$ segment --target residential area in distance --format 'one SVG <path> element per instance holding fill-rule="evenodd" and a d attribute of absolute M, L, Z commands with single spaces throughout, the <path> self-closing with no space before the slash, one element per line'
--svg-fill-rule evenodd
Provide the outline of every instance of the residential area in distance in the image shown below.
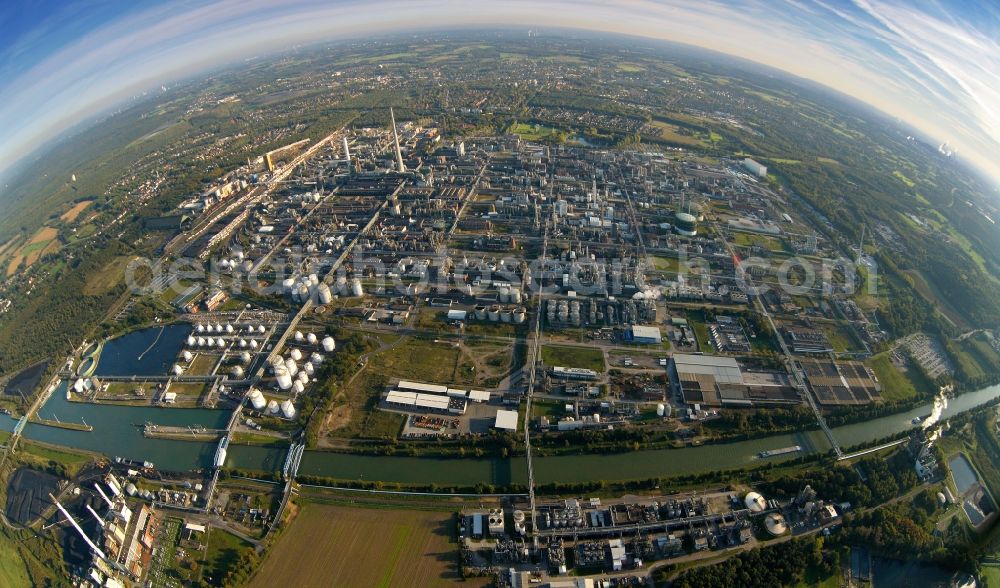
<path fill-rule="evenodd" d="M 922 576 L 943 586 L 995 585 L 1000 457 L 997 405 L 1000 377 L 997 210 L 975 175 L 885 117 L 804 81 L 695 49 L 618 37 L 503 30 L 334 43 L 255 61 L 145 97 L 32 164 L 40 169 L 2 203 L 11 211 L 0 223 L 0 433 L 5 514 L 0 550 L 11 584 L 102 586 L 444 585 L 580 587 L 642 585 L 708 586 L 736 567 L 758 573 L 763 585 L 880 586 L 883 578 Z"/>

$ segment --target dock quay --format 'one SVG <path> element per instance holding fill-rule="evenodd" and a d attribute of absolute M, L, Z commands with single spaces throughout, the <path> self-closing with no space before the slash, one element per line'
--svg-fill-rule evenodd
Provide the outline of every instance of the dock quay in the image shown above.
<path fill-rule="evenodd" d="M 202 427 L 184 426 L 172 426 L 158 425 L 151 423 L 146 423 L 143 428 L 143 433 L 145 437 L 152 438 L 214 442 L 227 433 L 222 429 L 207 429 Z"/>

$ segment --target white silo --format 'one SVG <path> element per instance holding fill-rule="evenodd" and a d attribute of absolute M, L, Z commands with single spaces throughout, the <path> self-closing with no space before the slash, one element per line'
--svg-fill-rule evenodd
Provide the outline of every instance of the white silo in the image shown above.
<path fill-rule="evenodd" d="M 225 348 L 226 347 L 226 343 L 221 337 L 217 339 L 217 347 L 221 348 Z"/>
<path fill-rule="evenodd" d="M 354 278 L 351 283 L 351 291 L 353 296 L 358 297 L 362 297 L 364 294 L 363 288 L 360 279 Z"/>
<path fill-rule="evenodd" d="M 317 336 L 313 333 L 308 333 L 306 336 L 306 340 L 308 344 L 312 345 L 316 345 L 318 340 Z"/>
<path fill-rule="evenodd" d="M 298 371 L 298 367 L 296 362 L 293 358 L 289 358 L 285 361 L 284 365 L 286 369 L 290 376 L 295 376 Z"/>
<path fill-rule="evenodd" d="M 301 360 L 302 359 L 302 355 L 301 351 L 297 348 L 295 348 L 290 351 L 290 357 L 297 362 Z"/>
<path fill-rule="evenodd" d="M 207 340 L 203 337 L 199 337 L 198 336 L 196 345 L 202 347 L 206 346 Z"/>
<path fill-rule="evenodd" d="M 276 367 L 275 373 L 278 385 L 281 390 L 288 390 L 292 385 L 292 378 L 287 369 L 283 366 Z"/>
<path fill-rule="evenodd" d="M 222 327 L 221 323 L 216 323 L 215 327 L 215 331 L 218 333 L 222 333 L 224 330 L 223 325 Z"/>
<path fill-rule="evenodd" d="M 317 274 L 313 273 L 309 274 L 308 279 L 310 285 L 315 286 L 319 284 L 319 278 Z"/>
<path fill-rule="evenodd" d="M 253 325 L 249 325 L 246 327 L 246 331 L 251 334 L 252 334 L 255 332 L 255 328 Z"/>
<path fill-rule="evenodd" d="M 313 363 L 309 362 L 308 362 L 304 364 L 303 369 L 304 373 L 305 373 L 311 376 L 315 373 L 315 368 Z"/>
<path fill-rule="evenodd" d="M 299 380 L 293 382 L 292 390 L 297 394 L 303 393 L 305 388 L 305 384 Z"/>
<path fill-rule="evenodd" d="M 215 339 L 212 337 L 208 337 L 206 340 L 206 346 L 210 347 L 214 347 L 216 343 L 215 344 Z"/>
<path fill-rule="evenodd" d="M 257 332 L 260 334 L 262 334 L 266 333 L 266 329 L 264 325 L 259 325 L 257 328 Z"/>
<path fill-rule="evenodd" d="M 258 344 L 256 340 L 251 340 L 249 343 L 249 344 L 252 349 L 256 349 L 258 348 Z"/>
<path fill-rule="evenodd" d="M 304 336 L 302 332 L 300 331 L 295 331 L 293 335 L 294 340 L 297 342 L 301 342 L 304 340 Z"/>
<path fill-rule="evenodd" d="M 174 375 L 179 375 L 183 374 L 183 369 L 179 364 L 175 364 L 172 369 Z"/>
<path fill-rule="evenodd" d="M 661 417 L 665 416 L 665 405 L 661 403 L 657 405 L 657 416 Z"/>
<path fill-rule="evenodd" d="M 248 347 L 248 343 L 246 339 L 243 339 L 241 338 L 238 343 L 239 347 L 244 348 Z"/>
<path fill-rule="evenodd" d="M 242 367 L 237 365 L 232 368 L 231 374 L 234 379 L 242 379 L 244 376 L 244 371 Z"/>
<path fill-rule="evenodd" d="M 242 363 L 246 364 L 250 363 L 252 357 L 250 353 L 246 351 L 245 351 L 240 354 L 240 359 Z"/>
<path fill-rule="evenodd" d="M 525 308 L 520 307 L 515 310 L 513 315 L 514 323 L 521 324 L 525 322 L 526 318 L 526 312 Z"/>
<path fill-rule="evenodd" d="M 522 294 L 520 289 L 511 289 L 510 294 L 510 301 L 515 304 L 520 304 L 522 301 Z"/>
<path fill-rule="evenodd" d="M 225 327 L 225 331 L 227 334 L 231 334 L 234 332 L 234 328 L 232 324 L 227 324 Z"/>
<path fill-rule="evenodd" d="M 196 331 L 199 333 L 204 333 L 205 331 L 205 325 L 199 323 L 196 327 Z"/>
<path fill-rule="evenodd" d="M 298 381 L 302 382 L 304 384 L 308 384 L 310 380 L 309 375 L 304 371 L 300 371 L 297 376 Z"/>
<path fill-rule="evenodd" d="M 197 341 L 197 340 L 193 335 L 189 335 L 187 338 L 186 343 L 188 347 L 192 347 L 196 345 Z"/>
<path fill-rule="evenodd" d="M 512 314 L 511 310 L 503 309 L 500 314 L 501 321 L 505 323 L 510 323 L 512 319 Z"/>
<path fill-rule="evenodd" d="M 282 286 L 283 290 L 286 294 L 290 294 L 293 292 L 295 285 L 295 278 L 287 278 L 282 281 Z"/>
<path fill-rule="evenodd" d="M 290 400 L 286 400 L 280 404 L 280 408 L 282 413 L 286 419 L 290 419 L 294 418 L 296 414 L 296 410 L 293 404 Z"/>
<path fill-rule="evenodd" d="M 326 336 L 322 341 L 322 346 L 324 350 L 328 353 L 333 352 L 336 347 L 335 340 L 330 336 Z"/>
<path fill-rule="evenodd" d="M 276 400 L 272 400 L 268 402 L 267 409 L 268 414 L 276 414 L 280 411 L 278 402 Z"/>
<path fill-rule="evenodd" d="M 510 295 L 510 289 L 507 287 L 501 287 L 499 290 L 499 300 L 502 304 L 508 302 Z"/>
<path fill-rule="evenodd" d="M 254 409 L 259 411 L 265 409 L 267 402 L 260 391 L 256 389 L 252 389 L 249 395 L 249 399 Z"/>
<path fill-rule="evenodd" d="M 332 293 L 329 287 L 326 283 L 321 283 L 316 288 L 317 292 L 317 296 L 320 304 L 329 304 L 332 300 Z"/>
<path fill-rule="evenodd" d="M 189 351 L 185 350 L 182 355 L 183 358 L 185 362 L 191 362 L 193 358 L 193 354 Z"/>

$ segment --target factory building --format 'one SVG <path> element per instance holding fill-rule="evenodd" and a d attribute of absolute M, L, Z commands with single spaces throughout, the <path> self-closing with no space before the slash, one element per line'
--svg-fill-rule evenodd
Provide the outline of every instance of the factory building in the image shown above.
<path fill-rule="evenodd" d="M 662 340 L 661 334 L 659 328 L 650 326 L 641 326 L 635 325 L 630 328 L 632 342 L 640 344 L 659 344 Z"/>
<path fill-rule="evenodd" d="M 760 178 L 766 178 L 767 174 L 767 167 L 750 158 L 745 158 L 742 163 L 743 167 L 752 174 Z"/>
<path fill-rule="evenodd" d="M 702 355 L 674 354 L 668 367 L 672 386 L 680 393 L 685 403 L 710 407 L 743 407 L 793 405 L 801 402 L 801 395 L 785 373 L 773 371 L 744 371 L 734 358 Z"/>

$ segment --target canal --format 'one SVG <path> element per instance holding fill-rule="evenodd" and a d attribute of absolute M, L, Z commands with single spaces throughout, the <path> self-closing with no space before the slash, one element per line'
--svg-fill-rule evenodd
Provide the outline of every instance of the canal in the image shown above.
<path fill-rule="evenodd" d="M 38 414 L 41 418 L 92 425 L 95 431 L 89 433 L 29 423 L 23 435 L 29 439 L 139 460 L 151 461 L 161 470 L 182 471 L 210 466 L 216 447 L 211 443 L 144 438 L 141 426 L 147 422 L 175 426 L 198 425 L 208 428 L 224 428 L 230 412 L 220 410 L 111 406 L 66 401 L 66 383 L 61 384 Z M 745 441 L 677 449 L 649 450 L 614 454 L 541 457 L 535 460 L 536 480 L 541 484 L 556 482 L 571 483 L 596 479 L 619 480 L 664 477 L 746 467 L 756 462 L 760 451 L 798 445 L 810 453 L 830 450 L 821 432 L 810 431 Z M 422 484 L 471 485 L 480 482 L 500 485 L 526 482 L 525 458 L 501 459 L 446 459 L 397 456 L 372 456 L 306 451 L 299 473 L 333 478 Z M 832 430 L 844 448 L 865 443 L 911 429 L 914 417 L 926 417 L 933 407 L 930 403 L 906 412 Z M 233 444 L 229 447 L 227 467 L 258 471 L 278 471 L 285 460 L 285 450 Z M 993 386 L 952 399 L 942 415 L 944 419 L 974 408 L 1000 396 L 1000 386 Z M 0 419 L 0 430 L 12 430 L 15 421 L 6 417 Z M 768 461 L 793 459 L 802 454 L 791 454 Z"/>

